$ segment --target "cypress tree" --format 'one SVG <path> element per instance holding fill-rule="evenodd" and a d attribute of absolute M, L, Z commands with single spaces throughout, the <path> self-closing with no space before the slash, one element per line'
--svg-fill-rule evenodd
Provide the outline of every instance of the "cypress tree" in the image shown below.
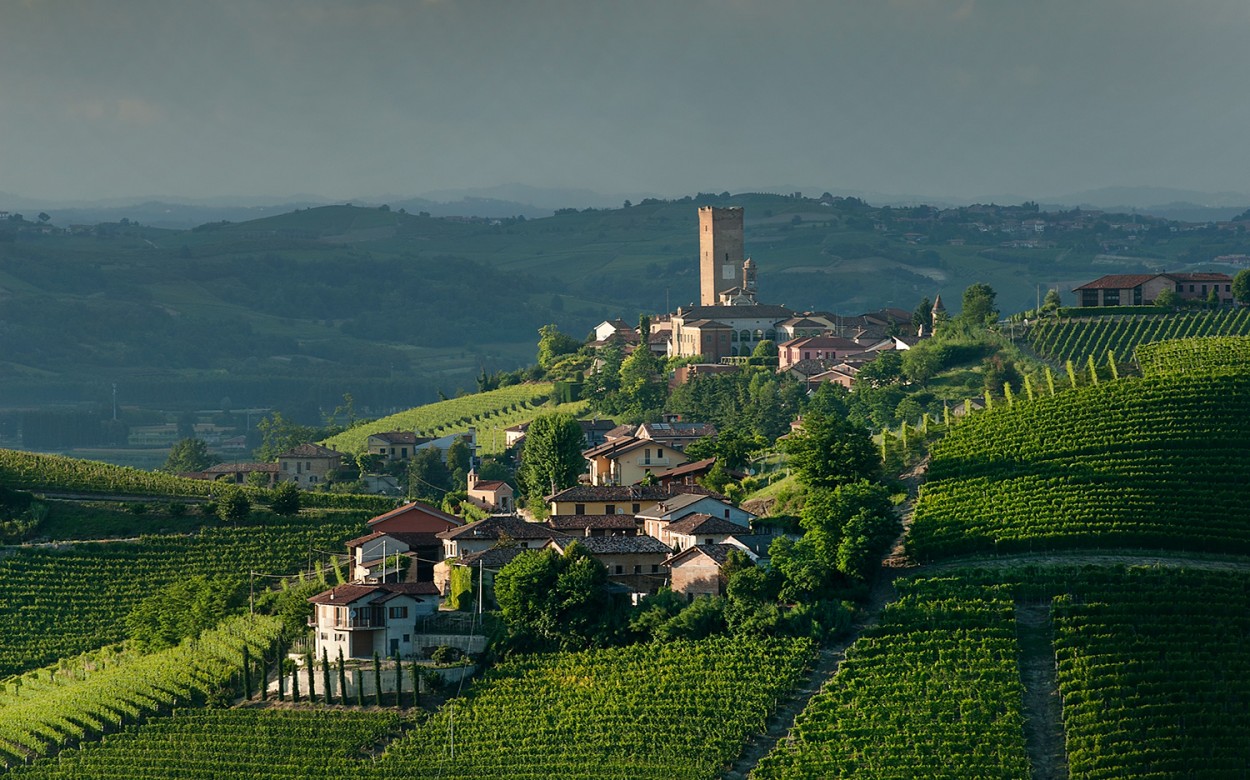
<path fill-rule="evenodd" d="M 285 678 L 282 661 L 285 656 L 283 645 L 279 641 L 277 657 L 275 661 L 276 667 L 276 674 L 278 682 L 278 697 L 279 701 L 285 701 Z"/>
<path fill-rule="evenodd" d="M 413 693 L 412 705 L 414 709 L 420 707 L 420 693 L 419 689 L 420 677 L 419 667 L 415 655 L 410 664 L 410 671 Z"/>
<path fill-rule="evenodd" d="M 305 653 L 305 661 L 307 673 L 308 689 L 308 698 L 310 703 L 316 703 L 317 699 L 315 688 L 315 669 L 312 652 L 310 650 Z"/>
<path fill-rule="evenodd" d="M 363 677 L 361 672 L 359 669 L 355 669 L 353 673 L 356 691 L 356 700 L 357 706 L 364 708 L 365 702 L 363 688 Z"/>
<path fill-rule="evenodd" d="M 328 657 L 328 651 L 323 647 L 322 665 L 323 679 L 323 703 L 328 705 L 332 703 L 331 689 L 331 669 Z"/>
<path fill-rule="evenodd" d="M 340 694 L 340 705 L 347 706 L 347 691 L 344 660 L 341 646 L 338 651 L 338 671 Z"/>
<path fill-rule="evenodd" d="M 252 696 L 251 671 L 251 662 L 249 649 L 247 645 L 244 645 L 242 651 L 242 672 L 244 695 L 244 700 L 250 700 Z"/>
<path fill-rule="evenodd" d="M 300 698 L 298 675 L 298 667 L 293 665 L 291 673 L 291 694 L 293 702 L 299 702 Z"/>
<path fill-rule="evenodd" d="M 383 705 L 381 674 L 381 665 L 380 656 L 375 649 L 373 657 L 374 664 L 375 700 L 375 705 L 379 707 Z"/>
<path fill-rule="evenodd" d="M 395 667 L 395 707 L 403 709 L 402 684 L 403 677 L 401 659 L 397 649 L 393 655 Z"/>

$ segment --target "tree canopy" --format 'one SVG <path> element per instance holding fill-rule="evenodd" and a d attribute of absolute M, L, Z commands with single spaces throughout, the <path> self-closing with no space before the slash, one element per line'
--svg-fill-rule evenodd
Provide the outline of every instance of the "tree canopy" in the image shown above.
<path fill-rule="evenodd" d="M 789 462 L 801 482 L 811 488 L 833 488 L 845 483 L 876 476 L 879 466 L 879 455 L 867 432 L 840 418 L 816 413 L 804 418 L 800 430 L 784 441 L 783 450 L 791 456 Z"/>
<path fill-rule="evenodd" d="M 160 469 L 163 471 L 175 474 L 202 471 L 215 464 L 219 461 L 210 454 L 206 444 L 203 440 L 191 436 L 180 440 L 173 445 L 165 463 Z"/>
<path fill-rule="evenodd" d="M 526 433 L 518 479 L 531 503 L 536 499 L 540 501 L 545 495 L 575 485 L 584 468 L 585 460 L 581 455 L 584 439 L 580 424 L 571 415 L 564 413 L 555 413 L 540 416 L 532 421 Z"/>
<path fill-rule="evenodd" d="M 513 645 L 518 650 L 558 649 L 573 650 L 604 644 L 611 635 L 611 600 L 606 590 L 607 570 L 581 545 L 573 541 L 561 556 L 549 548 L 524 553 L 502 568 L 495 578 L 495 597 Z"/>

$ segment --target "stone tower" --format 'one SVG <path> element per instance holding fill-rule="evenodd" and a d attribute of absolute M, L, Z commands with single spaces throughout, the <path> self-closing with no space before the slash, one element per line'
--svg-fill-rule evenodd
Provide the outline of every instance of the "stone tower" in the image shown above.
<path fill-rule="evenodd" d="M 700 304 L 706 306 L 718 305 L 721 291 L 744 286 L 741 276 L 744 260 L 743 244 L 744 240 L 743 212 L 740 207 L 723 208 L 699 207 L 700 262 Z"/>

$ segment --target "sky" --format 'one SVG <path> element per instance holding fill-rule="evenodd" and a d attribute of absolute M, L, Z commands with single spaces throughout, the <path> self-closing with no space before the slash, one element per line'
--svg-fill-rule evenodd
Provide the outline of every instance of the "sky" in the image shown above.
<path fill-rule="evenodd" d="M 315 196 L 339 200 L 518 184 L 664 196 L 796 186 L 976 201 L 1012 196 L 1039 199 L 1103 187 L 1148 185 L 1210 192 L 1250 190 L 1250 100 L 1245 99 L 1250 63 L 1250 4 L 1242 0 L 633 0 L 613 3 L 577 0 L 0 0 L 0 192 L 51 200 Z"/>

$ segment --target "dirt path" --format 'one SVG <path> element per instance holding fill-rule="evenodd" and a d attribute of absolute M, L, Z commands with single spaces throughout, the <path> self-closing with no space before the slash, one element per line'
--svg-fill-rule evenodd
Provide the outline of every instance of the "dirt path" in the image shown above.
<path fill-rule="evenodd" d="M 897 599 L 898 595 L 893 583 L 895 578 L 906 570 L 907 565 L 903 550 L 903 542 L 910 524 L 917 488 L 922 481 L 928 462 L 927 458 L 901 478 L 908 487 L 909 498 L 899 509 L 902 520 L 902 528 L 883 561 L 859 617 L 845 636 L 821 649 L 817 663 L 805 685 L 797 689 L 770 717 L 764 734 L 753 737 L 730 768 L 721 774 L 722 780 L 745 780 L 763 757 L 773 750 L 783 738 L 787 738 L 793 728 L 795 720 L 815 695 L 836 675 L 846 651 L 868 629 L 876 625 L 887 605 Z"/>
<path fill-rule="evenodd" d="M 1015 610 L 1020 651 L 1020 675 L 1024 690 L 1024 707 L 1026 748 L 1032 768 L 1032 780 L 1066 780 L 1068 773 L 1065 736 L 1063 728 L 1061 699 L 1059 695 L 1053 639 L 1053 628 L 1048 605 L 1021 605 Z"/>

